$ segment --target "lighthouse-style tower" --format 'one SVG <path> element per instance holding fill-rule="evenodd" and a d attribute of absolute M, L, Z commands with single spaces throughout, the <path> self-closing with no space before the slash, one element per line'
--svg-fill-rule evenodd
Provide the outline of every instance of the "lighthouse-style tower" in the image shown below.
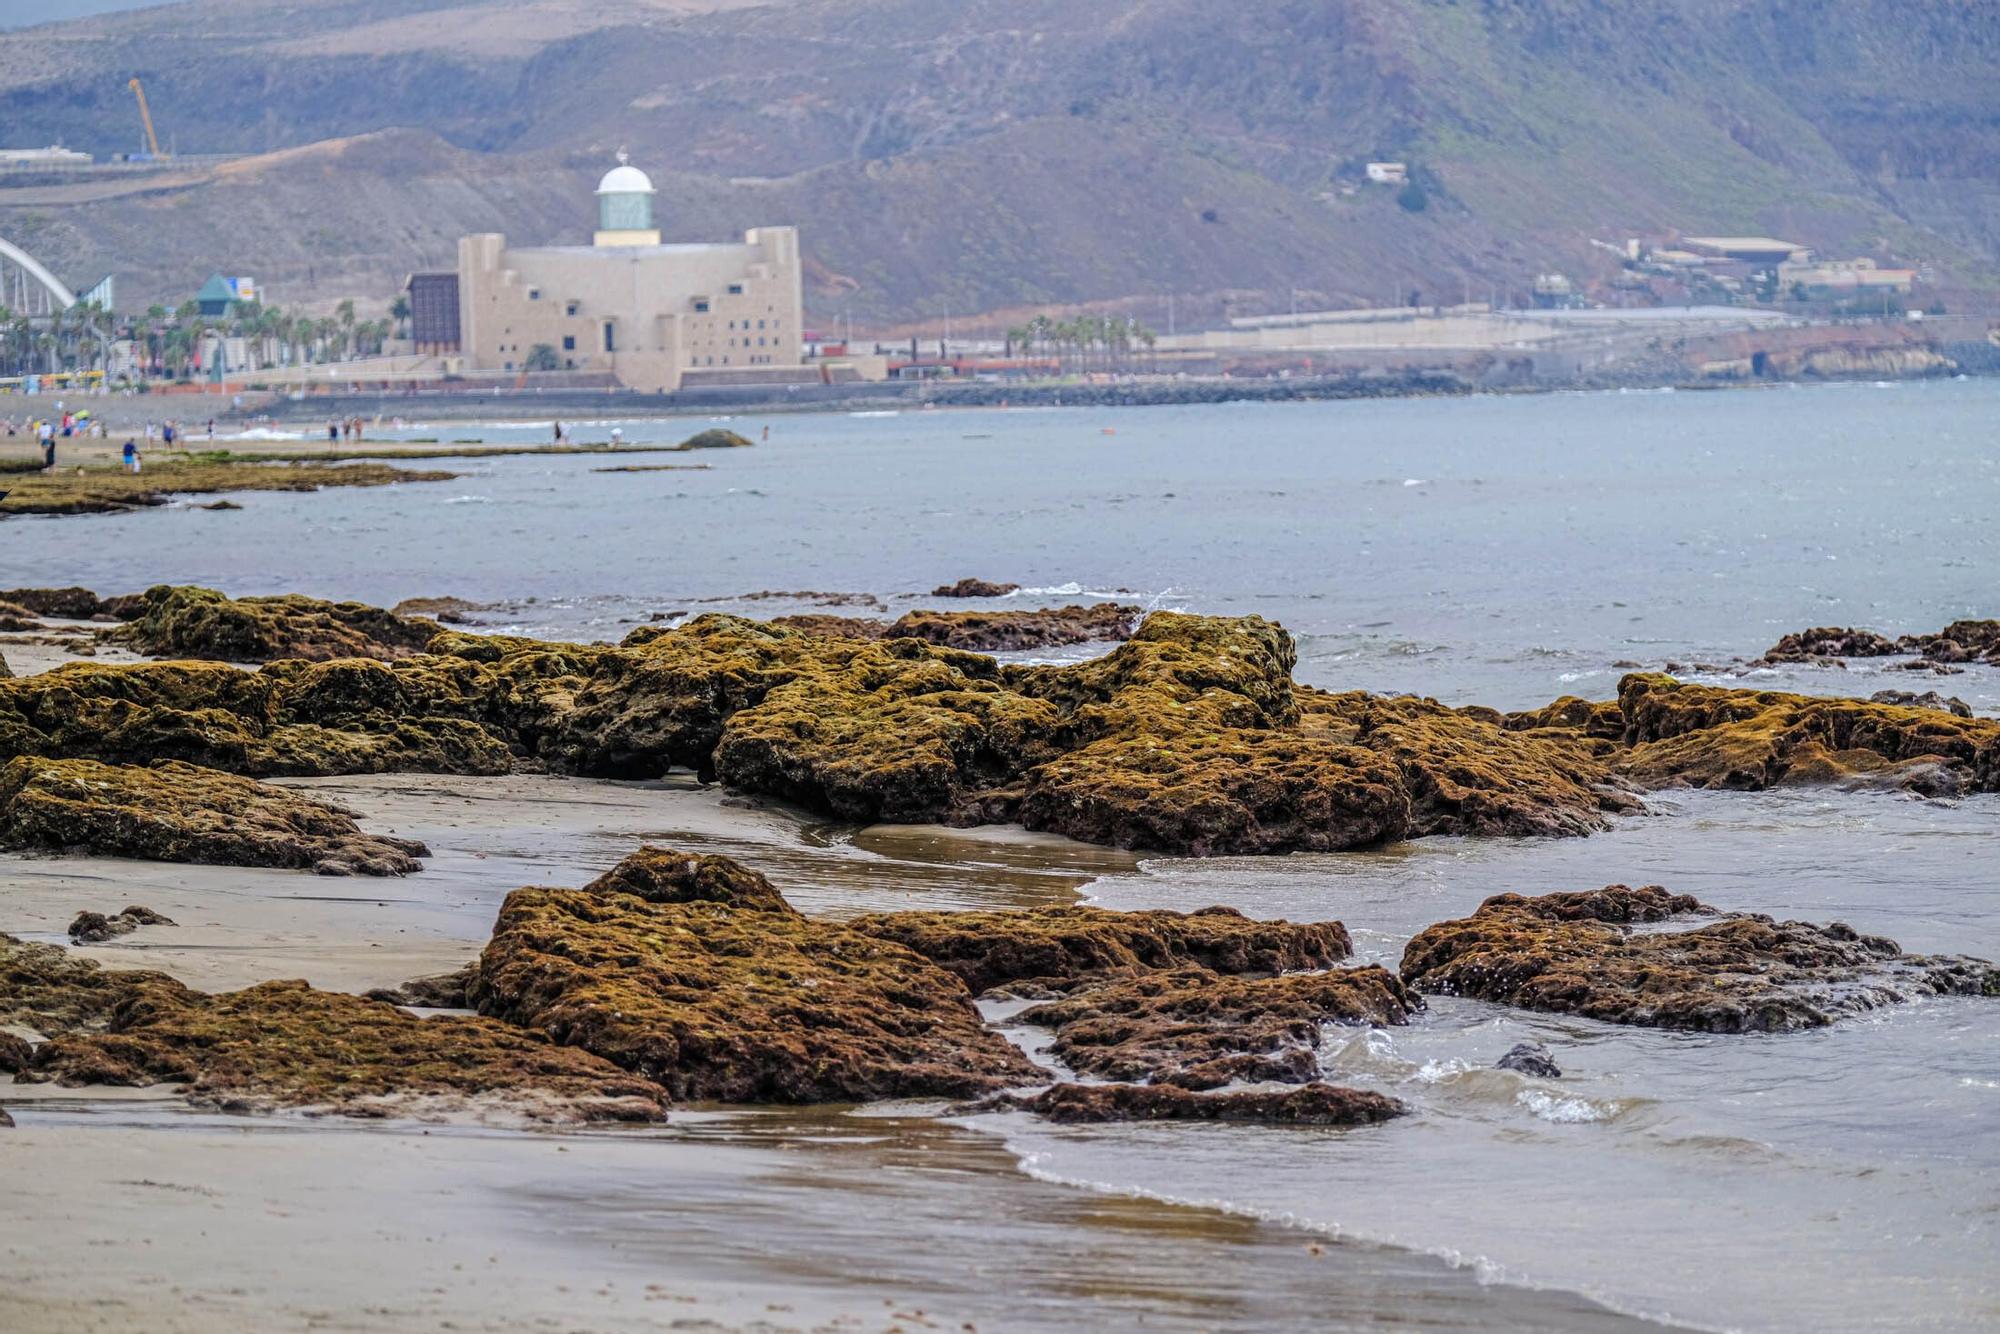
<path fill-rule="evenodd" d="M 617 153 L 618 165 L 603 177 L 596 191 L 600 219 L 593 243 L 598 247 L 653 246 L 661 245 L 661 235 L 654 222 L 653 210 L 654 186 L 645 173 L 629 164 L 628 154 L 622 149 Z"/>

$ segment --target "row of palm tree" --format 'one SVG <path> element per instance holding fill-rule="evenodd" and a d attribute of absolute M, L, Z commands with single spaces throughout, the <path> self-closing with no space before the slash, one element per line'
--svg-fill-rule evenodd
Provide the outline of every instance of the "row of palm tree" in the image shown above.
<path fill-rule="evenodd" d="M 214 337 L 245 339 L 255 366 L 322 363 L 379 354 L 407 316 L 407 305 L 399 296 L 388 317 L 378 320 L 359 319 L 353 300 L 341 301 L 332 315 L 316 318 L 251 301 L 235 303 L 226 315 L 204 316 L 193 299 L 172 310 L 155 303 L 143 313 L 121 318 L 93 303 L 81 302 L 50 316 L 34 318 L 0 307 L 0 375 L 42 374 L 108 368 L 114 343 L 129 340 L 142 377 L 186 378 L 193 373 L 202 348 Z"/>
<path fill-rule="evenodd" d="M 1068 321 L 1058 321 L 1041 314 L 1005 333 L 1007 354 L 1052 357 L 1066 370 L 1125 369 L 1132 367 L 1134 349 L 1143 348 L 1149 357 L 1158 339 L 1154 331 L 1129 318 L 1082 315 Z"/>

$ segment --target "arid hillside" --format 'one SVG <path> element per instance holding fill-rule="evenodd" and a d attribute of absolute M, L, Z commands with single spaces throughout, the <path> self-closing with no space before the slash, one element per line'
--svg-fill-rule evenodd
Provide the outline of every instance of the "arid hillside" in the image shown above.
<path fill-rule="evenodd" d="M 1190 317 L 1277 307 L 1514 289 L 1551 267 L 1582 276 L 1610 261 L 1589 240 L 1683 233 L 1777 233 L 1826 250 L 1927 265 L 1945 288 L 2000 288 L 2000 3 L 1958 0 L 1693 0 L 1662 7 L 1583 0 L 746 0 L 194 1 L 21 31 L 0 45 L 0 119 L 10 143 L 62 143 L 102 155 L 134 149 L 139 129 L 126 78 L 143 77 L 163 134 L 183 153 L 256 154 L 231 164 L 121 180 L 43 178 L 0 190 L 0 231 L 80 282 L 117 271 L 123 304 L 183 295 L 216 268 L 255 274 L 286 303 L 389 294 L 407 269 L 448 263 L 459 233 L 496 228 L 533 243 L 583 240 L 591 185 L 621 144 L 655 176 L 669 235 L 694 240 L 773 221 L 804 227 L 814 314 L 891 321 L 1057 304 L 1122 303 L 1158 320 L 1170 291 Z M 1373 158 L 1410 162 L 1418 190 L 1356 184 Z"/>

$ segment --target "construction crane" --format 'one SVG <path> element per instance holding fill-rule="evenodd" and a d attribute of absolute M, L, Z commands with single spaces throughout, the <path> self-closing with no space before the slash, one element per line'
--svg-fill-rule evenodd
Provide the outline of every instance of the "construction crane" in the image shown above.
<path fill-rule="evenodd" d="M 150 157 L 154 159 L 167 157 L 161 150 L 140 78 L 134 77 L 129 80 L 128 87 L 135 93 L 144 129 Z"/>

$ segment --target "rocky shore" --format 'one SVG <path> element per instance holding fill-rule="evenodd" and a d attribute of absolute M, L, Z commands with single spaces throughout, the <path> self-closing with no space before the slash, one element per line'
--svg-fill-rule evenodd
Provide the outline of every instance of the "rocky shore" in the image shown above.
<path fill-rule="evenodd" d="M 388 876 L 418 869 L 422 843 L 364 832 L 345 811 L 260 779 L 383 772 L 653 779 L 676 770 L 852 823 L 1017 824 L 1103 844 L 1192 855 L 1331 851 L 1424 836 L 1580 836 L 1641 808 L 1645 788 L 1861 781 L 1943 793 L 2000 790 L 2000 723 L 1921 706 L 1725 689 L 1635 673 L 1611 701 L 1566 699 L 1524 714 L 1298 686 L 1290 636 L 1265 620 L 1154 613 L 1101 658 L 1058 666 L 1006 664 L 907 632 L 857 638 L 709 614 L 598 646 L 477 635 L 357 604 L 160 587 L 134 599 L 28 588 L 5 595 L 27 615 L 103 618 L 105 640 L 172 660 L 74 664 L 0 683 L 0 843 L 37 850 Z M 1726 913 L 1656 888 L 1490 899 L 1475 915 L 1421 931 L 1396 972 L 1348 965 L 1353 945 L 1340 922 L 1255 921 L 1224 907 L 1189 913 L 1065 908 L 806 916 L 765 876 L 727 857 L 645 847 L 583 887 L 528 886 L 508 893 L 479 955 L 461 969 L 362 997 L 287 980 L 201 992 L 162 974 L 107 969 L 53 947 L 0 939 L 0 1019 L 17 1034 L 3 1056 L 22 1082 L 173 1086 L 201 1106 L 551 1120 L 658 1119 L 671 1101 L 786 1104 L 981 1098 L 1066 1119 L 1250 1119 L 1355 1126 L 1399 1114 L 1395 1100 L 1324 1084 L 1319 1054 L 1328 1026 L 1401 1027 L 1439 993 L 1625 1023 L 1730 1032 L 1816 1027 L 1859 1009 L 1930 994 L 2000 995 L 2000 971 L 1978 960 L 1916 956 L 1850 930 Z M 1008 1028 L 1041 1031 L 1043 1065 L 1008 1038 Z M 947 624 L 976 625 L 990 612 L 933 612 Z M 419 1020 L 404 1005 L 472 1012 Z"/>
<path fill-rule="evenodd" d="M 450 480 L 455 474 L 446 471 L 403 469 L 372 462 L 340 463 L 309 461 L 264 464 L 194 459 L 161 460 L 138 474 L 107 468 L 73 468 L 0 475 L 0 515 L 68 515 L 121 512 L 166 504 L 175 496 L 240 491 L 312 491 L 330 487 L 371 487 L 402 483 Z"/>

